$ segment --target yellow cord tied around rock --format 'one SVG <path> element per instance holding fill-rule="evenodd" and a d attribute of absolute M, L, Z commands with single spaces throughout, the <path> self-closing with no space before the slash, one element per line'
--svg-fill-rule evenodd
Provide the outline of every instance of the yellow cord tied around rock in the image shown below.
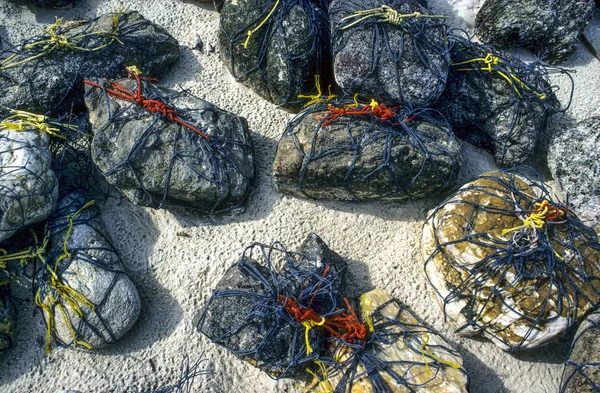
<path fill-rule="evenodd" d="M 311 370 L 307 368 L 306 372 L 313 376 L 313 377 L 319 381 L 318 388 L 320 390 L 310 389 L 305 389 L 305 392 L 316 393 L 334 393 L 334 389 L 330 381 L 329 381 L 327 368 L 324 363 L 319 360 L 315 360 L 314 362 L 319 368 L 319 370 L 321 375 L 321 379 L 317 374 Z"/>
<path fill-rule="evenodd" d="M 41 288 L 36 291 L 35 302 L 47 314 L 47 325 L 46 344 L 45 349 L 46 353 L 50 353 L 52 338 L 52 333 L 55 329 L 55 308 L 58 308 L 69 331 L 72 337 L 74 344 L 84 347 L 88 349 L 92 349 L 91 345 L 83 341 L 77 339 L 77 335 L 70 316 L 63 303 L 64 301 L 79 320 L 83 319 L 84 315 L 82 306 L 94 311 L 96 306 L 84 295 L 64 283 L 62 279 L 57 273 L 60 261 L 72 257 L 71 253 L 68 249 L 68 241 L 71 237 L 74 225 L 74 219 L 85 209 L 93 205 L 95 201 L 90 201 L 76 212 L 67 216 L 69 223 L 63 245 L 63 254 L 56 261 L 53 267 L 47 266 L 45 255 L 39 255 L 49 274 L 49 279 L 47 283 L 48 290 L 43 301 L 42 298 Z M 53 296 L 53 292 L 57 294 L 58 298 Z"/>
<path fill-rule="evenodd" d="M 305 327 L 305 342 L 307 350 L 307 355 L 310 355 L 313 351 L 313 350 L 310 344 L 310 338 L 309 336 L 310 330 L 316 326 L 322 326 L 325 324 L 326 320 L 323 316 L 321 320 L 321 321 L 318 322 L 308 319 L 300 323 Z"/>
<path fill-rule="evenodd" d="M 445 16 L 439 15 L 435 15 L 423 14 L 419 12 L 415 12 L 408 14 L 401 14 L 396 10 L 386 5 L 379 6 L 381 7 L 365 10 L 359 10 L 352 14 L 341 19 L 342 22 L 349 21 L 353 19 L 357 19 L 347 25 L 343 26 L 340 30 L 348 29 L 370 18 L 376 18 L 375 23 L 389 23 L 393 25 L 400 26 L 406 18 L 418 18 L 441 19 L 445 19 Z"/>
<path fill-rule="evenodd" d="M 456 63 L 451 62 L 451 66 L 454 67 L 476 63 L 483 63 L 482 68 L 459 68 L 454 71 L 469 71 L 478 70 L 491 72 L 495 72 L 507 81 L 515 91 L 519 98 L 524 98 L 516 84 L 522 88 L 534 93 L 540 100 L 545 100 L 548 96 L 544 93 L 540 93 L 535 91 L 528 86 L 521 80 L 511 72 L 508 74 L 501 70 L 494 68 L 495 66 L 506 65 L 500 58 L 488 52 L 485 57 L 476 58 Z"/>
<path fill-rule="evenodd" d="M 46 236 L 43 241 L 41 245 L 37 246 L 33 246 L 23 251 L 18 252 L 10 254 L 4 249 L 0 249 L 0 268 L 5 269 L 8 262 L 18 262 L 21 266 L 25 266 L 29 261 L 42 256 L 45 255 L 48 242 L 48 236 Z M 34 238 L 34 243 L 37 245 L 39 242 L 37 236 L 33 230 L 31 232 Z"/>
<path fill-rule="evenodd" d="M 331 93 L 331 85 L 329 85 L 328 90 L 328 96 L 324 98 L 321 90 L 320 81 L 320 75 L 315 75 L 315 86 L 317 90 L 317 93 L 313 95 L 301 95 L 303 94 L 298 95 L 298 99 L 310 99 L 310 101 L 305 104 L 304 108 L 311 106 L 318 103 L 328 103 L 333 99 L 337 97 L 337 95 Z"/>
<path fill-rule="evenodd" d="M 361 306 L 361 315 L 370 333 L 375 331 L 373 323 L 372 318 L 371 312 L 373 308 L 373 299 L 370 297 L 367 304 L 367 300 L 366 293 L 361 296 L 360 302 Z"/>
<path fill-rule="evenodd" d="M 85 33 L 69 38 L 58 33 L 58 29 L 62 27 L 63 18 L 57 18 L 55 23 L 46 28 L 42 28 L 42 32 L 50 37 L 39 41 L 24 45 L 23 48 L 26 50 L 31 50 L 40 47 L 42 51 L 38 54 L 19 61 L 13 61 L 19 54 L 14 54 L 0 62 L 0 70 L 12 68 L 32 61 L 49 54 L 60 48 L 89 52 L 97 51 L 106 48 L 114 42 L 123 43 L 118 37 L 118 25 L 123 9 L 120 9 L 113 17 L 111 27 L 111 31 Z M 104 36 L 109 40 L 103 44 L 94 48 L 86 48 L 75 45 L 72 41 L 79 40 L 92 35 Z"/>
<path fill-rule="evenodd" d="M 567 211 L 566 207 L 561 209 L 555 206 L 552 206 L 548 200 L 544 200 L 541 202 L 535 203 L 535 210 L 526 217 L 523 221 L 523 225 L 503 230 L 502 233 L 503 236 L 511 232 L 518 231 L 522 229 L 541 229 L 546 225 L 548 221 L 562 221 Z"/>
<path fill-rule="evenodd" d="M 13 131 L 26 131 L 32 129 L 37 129 L 51 136 L 66 140 L 65 136 L 60 134 L 60 129 L 57 127 L 62 127 L 74 130 L 78 129 L 78 127 L 74 125 L 64 125 L 60 123 L 50 121 L 46 116 L 18 110 L 10 109 L 10 115 L 1 122 L 0 123 L 0 129 L 7 129 Z"/>
<path fill-rule="evenodd" d="M 257 27 L 252 30 L 248 30 L 247 34 L 247 38 L 243 44 L 244 49 L 247 49 L 248 44 L 250 39 L 254 33 L 255 33 L 264 26 L 271 17 L 275 11 L 279 4 L 280 0 L 277 0 L 272 8 L 268 14 Z"/>
<path fill-rule="evenodd" d="M 424 340 L 420 347 L 422 359 L 425 364 L 427 375 L 430 375 L 430 370 L 429 365 L 426 359 L 426 355 L 433 359 L 439 363 L 444 364 L 456 369 L 460 369 L 461 365 L 451 360 L 443 359 L 433 354 L 427 347 L 428 343 L 429 343 L 430 337 L 429 333 L 426 333 L 422 336 Z"/>

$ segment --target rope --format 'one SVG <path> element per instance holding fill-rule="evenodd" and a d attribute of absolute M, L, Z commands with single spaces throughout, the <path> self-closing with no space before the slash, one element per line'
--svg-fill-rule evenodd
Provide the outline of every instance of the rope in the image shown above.
<path fill-rule="evenodd" d="M 305 104 L 304 108 L 311 106 L 318 103 L 329 103 L 333 99 L 337 97 L 337 95 L 332 94 L 331 89 L 331 84 L 328 88 L 329 94 L 326 98 L 322 94 L 320 84 L 320 75 L 315 75 L 315 86 L 317 90 L 317 94 L 313 95 L 301 95 L 303 94 L 298 95 L 298 99 L 310 99 L 310 101 Z"/>
<path fill-rule="evenodd" d="M 257 27 L 252 30 L 248 30 L 247 34 L 247 38 L 243 44 L 244 49 L 247 49 L 247 46 L 252 35 L 257 31 L 263 27 L 264 25 L 271 17 L 279 4 L 280 0 L 276 0 L 275 4 L 269 13 Z"/>
<path fill-rule="evenodd" d="M 503 236 L 511 232 L 518 231 L 522 229 L 541 229 L 549 222 L 563 221 L 562 219 L 567 213 L 567 206 L 561 209 L 555 206 L 550 205 L 549 200 L 544 200 L 540 203 L 535 203 L 536 209 L 527 216 L 523 221 L 523 225 L 503 230 L 502 233 Z"/>
<path fill-rule="evenodd" d="M 348 21 L 352 19 L 356 19 L 351 23 L 340 28 L 340 30 L 348 29 L 370 18 L 375 18 L 374 23 L 389 23 L 393 25 L 399 26 L 403 24 L 405 18 L 414 18 L 445 19 L 445 16 L 439 15 L 433 15 L 423 14 L 419 12 L 415 12 L 408 14 L 401 14 L 394 9 L 386 5 L 379 6 L 381 7 L 365 10 L 359 10 L 352 14 L 341 19 L 342 22 Z"/>
<path fill-rule="evenodd" d="M 0 123 L 0 129 L 7 129 L 13 131 L 26 131 L 33 128 L 41 131 L 51 136 L 66 140 L 65 136 L 60 134 L 60 127 L 65 127 L 71 130 L 77 130 L 79 127 L 75 125 L 64 125 L 60 123 L 51 121 L 46 116 L 18 110 L 10 109 L 10 115 L 1 122 Z"/>
<path fill-rule="evenodd" d="M 392 121 L 397 117 L 396 110 L 400 108 L 389 108 L 384 104 L 379 103 L 372 99 L 370 105 L 364 105 L 359 108 L 355 98 L 355 104 L 345 105 L 338 107 L 329 106 L 327 111 L 315 113 L 314 116 L 319 116 L 319 120 L 323 122 L 323 128 L 329 125 L 338 118 L 342 116 L 355 115 L 370 116 L 374 116 L 378 121 L 388 123 L 394 126 L 399 126 L 401 123 Z M 406 125 L 417 117 L 416 115 L 403 121 Z"/>

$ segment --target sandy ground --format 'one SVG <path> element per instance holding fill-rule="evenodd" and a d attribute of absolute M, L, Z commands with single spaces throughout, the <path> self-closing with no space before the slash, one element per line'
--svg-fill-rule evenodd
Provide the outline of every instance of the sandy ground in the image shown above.
<path fill-rule="evenodd" d="M 278 240 L 294 250 L 311 230 L 316 232 L 335 250 L 349 261 L 348 290 L 353 297 L 374 288 L 387 290 L 411 307 L 418 316 L 440 331 L 463 356 L 471 379 L 473 393 L 556 393 L 568 344 L 568 338 L 536 352 L 514 355 L 504 353 L 490 342 L 458 337 L 449 330 L 426 282 L 420 250 L 421 227 L 428 211 L 442 199 L 432 199 L 402 204 L 315 202 L 280 196 L 274 189 L 270 174 L 277 142 L 290 115 L 277 109 L 234 81 L 211 47 L 217 46 L 218 16 L 211 6 L 178 0 L 81 0 L 79 6 L 69 11 L 34 11 L 0 1 L 0 35 L 14 42 L 35 33 L 41 24 L 53 23 L 55 15 L 70 18 L 91 17 L 123 7 L 139 11 L 147 18 L 165 27 L 182 44 L 182 59 L 164 82 L 171 86 L 179 85 L 223 108 L 246 117 L 252 130 L 258 159 L 259 175 L 246 213 L 235 218 L 201 219 L 137 207 L 125 202 L 103 207 L 104 219 L 142 298 L 142 315 L 133 329 L 112 347 L 94 353 L 58 348 L 46 357 L 43 347 L 45 328 L 27 293 L 21 292 L 26 299 L 20 306 L 15 347 L 0 359 L 0 393 L 57 392 L 67 388 L 86 392 L 139 392 L 171 384 L 176 380 L 180 362 L 185 354 L 194 359 L 203 353 L 215 375 L 197 379 L 197 392 L 300 392 L 293 380 L 272 381 L 268 376 L 211 343 L 194 328 L 194 321 L 227 267 L 254 241 L 268 243 Z M 600 63 L 580 46 L 578 55 L 564 65 L 575 70 L 576 89 L 572 107 L 565 118 L 554 121 L 553 129 L 570 120 L 600 114 Z M 448 15 L 453 27 L 467 27 L 473 23 L 478 5 L 475 0 L 429 0 L 433 10 Z M 460 181 L 464 182 L 494 167 L 490 155 L 466 146 L 466 159 Z M 596 11 L 595 17 L 586 32 L 591 41 L 600 49 L 600 12 Z M 560 98 L 566 98 L 566 79 L 554 79 L 562 88 Z M 204 42 L 204 51 L 191 50 L 199 38 Z M 540 152 L 540 170 L 544 170 L 543 156 Z"/>

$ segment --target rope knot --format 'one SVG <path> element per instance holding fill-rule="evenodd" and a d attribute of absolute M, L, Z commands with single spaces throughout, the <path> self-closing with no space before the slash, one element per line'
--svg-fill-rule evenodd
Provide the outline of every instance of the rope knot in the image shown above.
<path fill-rule="evenodd" d="M 568 211 L 567 207 L 560 208 L 550 204 L 549 200 L 542 200 L 544 201 L 535 203 L 535 209 L 533 212 L 529 212 L 527 217 L 523 219 L 523 225 L 503 230 L 502 233 L 503 236 L 509 233 L 523 229 L 542 229 L 549 222 L 559 223 L 564 221 L 564 217 Z"/>

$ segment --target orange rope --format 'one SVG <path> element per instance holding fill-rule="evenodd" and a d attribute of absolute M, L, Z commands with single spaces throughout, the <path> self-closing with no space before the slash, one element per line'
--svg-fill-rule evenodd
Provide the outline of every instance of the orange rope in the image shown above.
<path fill-rule="evenodd" d="M 395 111 L 399 108 L 388 108 L 385 104 L 373 102 L 369 105 L 363 105 L 360 109 L 353 105 L 344 105 L 340 107 L 336 107 L 328 106 L 328 110 L 323 112 L 317 113 L 314 115 L 319 116 L 319 120 L 323 120 L 323 128 L 329 125 L 338 118 L 342 116 L 352 115 L 373 116 L 378 120 L 384 122 L 390 122 L 396 115 Z M 404 120 L 405 125 L 414 119 L 417 117 L 416 115 Z M 400 126 L 399 122 L 392 122 L 391 126 Z"/>

